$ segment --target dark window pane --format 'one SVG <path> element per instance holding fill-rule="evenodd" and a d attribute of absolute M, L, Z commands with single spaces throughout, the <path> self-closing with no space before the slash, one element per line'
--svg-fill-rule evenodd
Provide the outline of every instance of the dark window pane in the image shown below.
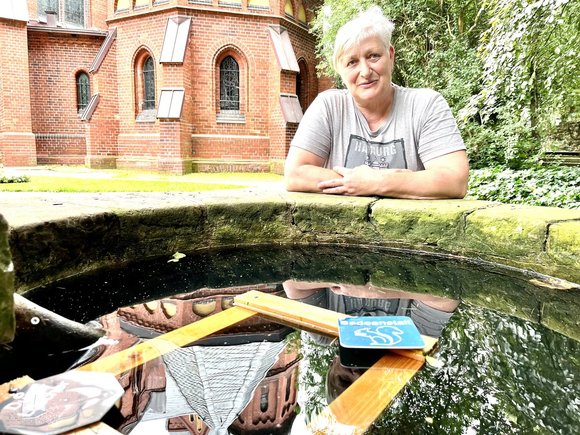
<path fill-rule="evenodd" d="M 90 97 L 90 89 L 89 78 L 86 73 L 81 73 L 77 75 L 76 88 L 77 86 L 77 111 L 81 111 L 85 109 L 89 101 Z"/>
<path fill-rule="evenodd" d="M 301 73 L 300 73 L 296 75 L 296 94 L 299 100 L 302 101 L 301 89 L 302 87 L 302 78 Z"/>
<path fill-rule="evenodd" d="M 228 55 L 220 64 L 220 110 L 239 110 L 239 68 L 238 64 L 234 58 Z"/>
<path fill-rule="evenodd" d="M 76 25 L 84 27 L 84 0 L 65 0 L 65 12 L 64 10 L 65 18 L 65 22 Z"/>
<path fill-rule="evenodd" d="M 144 97 L 143 110 L 154 109 L 155 107 L 155 86 L 154 65 L 152 57 L 148 57 L 145 61 L 143 67 L 143 75 L 144 93 Z"/>
<path fill-rule="evenodd" d="M 265 413 L 268 409 L 269 404 L 268 401 L 268 396 L 269 390 L 267 386 L 263 386 L 262 389 L 260 399 L 260 410 Z"/>

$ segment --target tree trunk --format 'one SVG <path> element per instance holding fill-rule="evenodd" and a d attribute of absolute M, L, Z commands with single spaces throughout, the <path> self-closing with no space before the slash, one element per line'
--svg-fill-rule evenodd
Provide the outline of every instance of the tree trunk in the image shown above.
<path fill-rule="evenodd" d="M 15 293 L 14 295 L 16 326 L 16 332 L 14 341 L 11 345 L 30 346 L 39 350 L 45 349 L 55 353 L 70 350 L 77 350 L 92 344 L 105 334 L 104 330 L 86 325 L 70 320 L 42 307 Z"/>

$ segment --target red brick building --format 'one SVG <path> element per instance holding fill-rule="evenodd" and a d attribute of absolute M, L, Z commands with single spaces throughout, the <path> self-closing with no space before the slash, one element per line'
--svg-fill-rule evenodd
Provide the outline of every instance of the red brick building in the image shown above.
<path fill-rule="evenodd" d="M 176 173 L 196 171 L 279 171 L 303 111 L 328 82 L 317 79 L 314 37 L 308 31 L 308 23 L 321 0 L 26 0 L 3 0 L 0 9 L 0 77 L 0 164 L 11 166 L 54 164 L 79 164 L 97 168 L 135 168 Z"/>

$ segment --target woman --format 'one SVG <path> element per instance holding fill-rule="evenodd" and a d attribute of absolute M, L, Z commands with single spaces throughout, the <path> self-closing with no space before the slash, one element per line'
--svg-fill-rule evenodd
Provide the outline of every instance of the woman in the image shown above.
<path fill-rule="evenodd" d="M 347 23 L 338 31 L 334 46 L 333 65 L 348 89 L 344 90 L 332 89 L 321 93 L 307 110 L 292 141 L 285 167 L 286 190 L 351 195 L 373 195 L 401 198 L 463 198 L 467 191 L 468 165 L 464 144 L 448 105 L 440 94 L 432 90 L 404 88 L 391 83 L 394 60 L 394 48 L 389 44 L 394 26 L 376 5 Z"/>

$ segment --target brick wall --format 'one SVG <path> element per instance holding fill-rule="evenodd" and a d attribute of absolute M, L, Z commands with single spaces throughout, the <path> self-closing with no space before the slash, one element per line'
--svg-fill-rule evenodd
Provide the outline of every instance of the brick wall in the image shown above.
<path fill-rule="evenodd" d="M 0 56 L 3 60 L 0 64 L 0 164 L 10 166 L 25 166 L 37 164 L 34 137 L 32 133 L 29 79 L 29 73 L 27 51 L 27 37 L 26 22 L 0 19 Z M 17 57 L 15 53 L 21 53 Z"/>
<path fill-rule="evenodd" d="M 250 15 L 222 9 L 218 14 L 215 10 L 192 7 L 184 10 L 171 10 L 148 16 L 128 16 L 114 20 L 110 24 L 118 28 L 118 36 L 116 44 L 119 76 L 119 121 L 123 145 L 119 149 L 119 162 L 138 164 L 138 149 L 143 149 L 143 159 L 150 161 L 157 155 L 167 160 L 171 142 L 161 132 L 163 121 L 139 122 L 139 93 L 134 75 L 135 66 L 140 50 L 145 50 L 156 59 L 156 78 L 157 96 L 162 87 L 179 87 L 185 89 L 185 101 L 180 122 L 181 133 L 190 128 L 190 140 L 180 135 L 181 144 L 173 144 L 173 157 L 198 161 L 212 159 L 219 161 L 262 161 L 265 165 L 271 159 L 283 159 L 288 146 L 285 123 L 282 118 L 279 102 L 279 92 L 296 93 L 296 74 L 279 71 L 269 37 L 268 25 L 279 24 L 280 20 L 263 14 Z M 219 63 L 228 55 L 235 58 L 240 68 L 240 110 L 244 120 L 227 121 L 219 118 Z M 178 14 L 191 16 L 192 22 L 184 64 L 160 64 L 158 60 L 167 18 Z M 305 28 L 284 20 L 295 27 L 292 36 L 304 63 L 313 62 L 308 72 L 308 94 L 311 101 L 317 90 L 312 39 Z M 156 149 L 149 139 L 154 134 L 158 134 L 161 142 Z M 125 156 L 124 152 L 130 152 L 132 157 Z M 183 167 L 187 170 L 188 164 L 184 162 Z"/>
<path fill-rule="evenodd" d="M 170 0 L 161 4 L 151 1 L 149 5 L 134 11 L 114 12 L 115 0 L 94 0 L 86 4 L 87 28 L 105 30 L 105 26 L 117 28 L 117 38 L 99 70 L 90 74 L 91 94 L 100 94 L 99 104 L 90 120 L 82 122 L 77 112 L 75 75 L 80 71 L 87 71 L 105 38 L 97 32 L 65 32 L 54 29 L 28 31 L 28 50 L 31 97 L 28 134 L 35 133 L 38 163 L 83 163 L 93 167 L 139 168 L 184 173 L 196 168 L 218 166 L 230 167 L 265 168 L 273 162 L 283 161 L 297 125 L 284 122 L 279 101 L 280 93 L 296 94 L 296 73 L 280 71 L 267 28 L 272 25 L 287 27 L 301 70 L 301 102 L 305 108 L 318 92 L 314 41 L 304 24 L 284 14 L 284 0 L 270 0 L 270 10 L 251 9 L 244 0 L 237 6 L 226 6 L 215 0 L 210 4 L 199 4 L 186 0 Z M 157 120 L 153 110 L 147 117 L 142 114 L 142 93 L 139 69 L 144 56 L 152 56 L 155 67 L 155 92 L 157 101 L 162 88 L 174 87 L 185 89 L 185 99 L 180 120 Z M 192 20 L 184 64 L 160 64 L 159 60 L 167 19 L 177 15 L 188 15 Z M 222 116 L 219 106 L 219 63 L 227 56 L 234 56 L 240 68 L 240 117 Z M 28 0 L 31 19 L 37 19 L 36 0 Z M 311 4 L 318 1 L 303 1 L 309 17 Z M 3 112 L 0 121 L 8 123 L 9 117 Z M 299 2 L 292 0 L 297 11 Z M 18 76 L 29 77 L 27 72 Z"/>
<path fill-rule="evenodd" d="M 86 151 L 85 164 L 90 167 L 97 168 L 117 168 L 119 129 L 118 109 L 119 105 L 117 79 L 117 47 L 114 43 L 98 69 L 90 74 L 92 95 L 99 94 L 99 103 L 90 120 L 83 122 L 86 134 Z"/>
<path fill-rule="evenodd" d="M 32 130 L 37 138 L 37 157 L 40 164 L 47 163 L 58 164 L 83 163 L 86 155 L 85 125 L 80 119 L 77 109 L 76 76 L 79 72 L 87 72 L 104 39 L 104 36 L 95 36 L 72 34 L 65 32 L 30 31 L 28 41 L 29 64 L 30 74 L 32 126 Z M 94 90 L 94 84 L 91 79 L 91 94 Z"/>

